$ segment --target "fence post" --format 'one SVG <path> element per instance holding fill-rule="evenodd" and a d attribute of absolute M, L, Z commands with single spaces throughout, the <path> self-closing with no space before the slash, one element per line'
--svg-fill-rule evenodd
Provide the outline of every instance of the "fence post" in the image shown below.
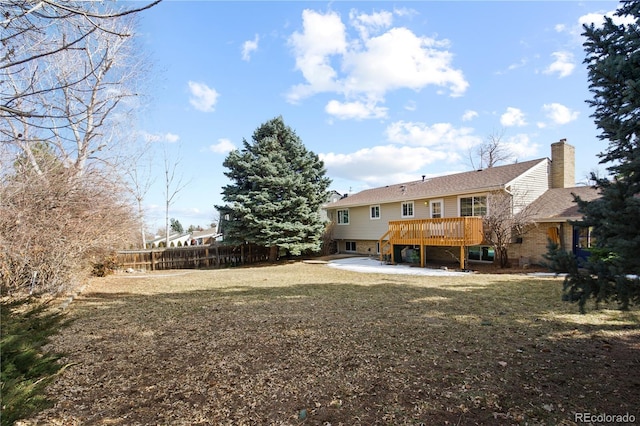
<path fill-rule="evenodd" d="M 151 271 L 154 271 L 155 269 L 154 251 L 153 248 L 150 253 Z"/>
<path fill-rule="evenodd" d="M 205 248 L 205 267 L 209 267 L 209 247 Z"/>

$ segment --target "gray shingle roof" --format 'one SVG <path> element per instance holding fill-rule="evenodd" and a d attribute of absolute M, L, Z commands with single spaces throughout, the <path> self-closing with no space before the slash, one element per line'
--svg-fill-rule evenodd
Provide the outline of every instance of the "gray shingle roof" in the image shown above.
<path fill-rule="evenodd" d="M 562 188 L 558 188 L 550 189 L 538 198 L 531 204 L 531 208 L 537 220 L 579 220 L 583 215 L 578 211 L 578 207 L 574 201 L 573 193 L 586 201 L 592 201 L 600 197 L 599 191 L 595 188 L 591 186 L 578 186 L 580 187 Z"/>
<path fill-rule="evenodd" d="M 481 170 L 465 172 L 426 179 L 365 190 L 349 196 L 327 206 L 331 208 L 367 205 L 417 199 L 442 197 L 456 194 L 477 192 L 497 189 L 502 187 L 535 166 L 548 159 L 544 158 L 509 165 L 499 166 Z"/>

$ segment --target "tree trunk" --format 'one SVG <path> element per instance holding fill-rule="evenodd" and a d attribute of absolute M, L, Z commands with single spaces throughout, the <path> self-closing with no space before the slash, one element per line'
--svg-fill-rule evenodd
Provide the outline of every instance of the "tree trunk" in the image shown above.
<path fill-rule="evenodd" d="M 274 262 L 277 261 L 278 253 L 278 246 L 276 245 L 269 247 L 270 251 L 269 252 L 269 260 L 270 262 Z"/>
<path fill-rule="evenodd" d="M 495 251 L 496 259 L 496 260 L 498 264 L 501 269 L 507 268 L 511 266 L 509 260 L 507 247 L 496 247 Z"/>

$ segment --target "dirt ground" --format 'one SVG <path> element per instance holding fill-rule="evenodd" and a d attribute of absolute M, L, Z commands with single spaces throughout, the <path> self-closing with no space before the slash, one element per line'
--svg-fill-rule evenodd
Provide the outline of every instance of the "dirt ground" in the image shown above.
<path fill-rule="evenodd" d="M 640 420 L 640 312 L 605 309 L 578 315 L 577 306 L 560 301 L 562 279 L 508 274 L 472 274 L 462 277 L 434 277 L 359 273 L 334 269 L 322 264 L 292 262 L 260 267 L 199 271 L 169 271 L 141 274 L 125 274 L 94 280 L 66 309 L 73 323 L 56 336 L 50 347 L 65 353 L 64 362 L 70 364 L 48 391 L 57 401 L 55 406 L 22 424 L 36 425 L 505 425 L 518 424 L 575 425 L 577 413 L 631 415 Z"/>

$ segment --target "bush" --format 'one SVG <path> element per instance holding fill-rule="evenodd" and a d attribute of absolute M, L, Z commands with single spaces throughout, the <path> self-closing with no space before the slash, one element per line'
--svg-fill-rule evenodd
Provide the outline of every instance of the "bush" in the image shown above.
<path fill-rule="evenodd" d="M 113 274 L 118 267 L 117 258 L 117 254 L 111 254 L 98 262 L 92 263 L 92 275 L 98 277 L 104 277 Z"/>

